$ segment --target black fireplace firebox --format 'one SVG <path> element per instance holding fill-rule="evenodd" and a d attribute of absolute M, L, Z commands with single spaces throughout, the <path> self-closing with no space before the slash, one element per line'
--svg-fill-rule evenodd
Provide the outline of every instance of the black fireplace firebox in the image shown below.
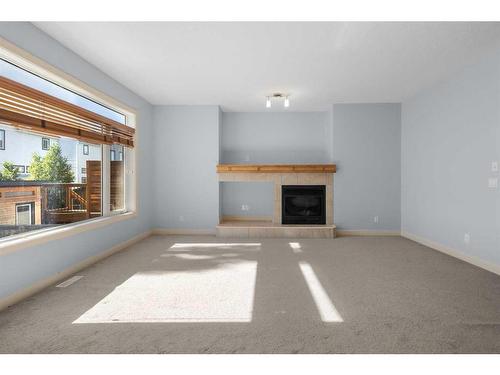
<path fill-rule="evenodd" d="M 318 224 L 316 225 L 326 224 L 325 185 L 282 185 L 282 224 Z"/>

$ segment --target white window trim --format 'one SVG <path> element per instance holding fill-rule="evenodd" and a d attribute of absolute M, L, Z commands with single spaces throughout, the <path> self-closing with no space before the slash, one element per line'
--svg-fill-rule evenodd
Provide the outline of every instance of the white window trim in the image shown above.
<path fill-rule="evenodd" d="M 107 195 L 108 201 L 106 206 L 103 193 L 103 215 L 109 215 L 64 225 L 56 228 L 50 228 L 18 234 L 0 239 L 0 256 L 9 253 L 25 248 L 64 238 L 119 222 L 136 218 L 138 214 L 138 190 L 135 153 L 125 148 L 126 171 L 125 176 L 125 210 L 110 212 L 109 207 L 109 194 Z M 72 91 L 104 105 L 125 115 L 127 120 L 127 125 L 136 129 L 134 143 L 138 145 L 139 130 L 136 126 L 138 117 L 136 110 L 95 89 L 79 80 L 21 49 L 8 41 L 0 37 L 0 57 Z M 102 176 L 108 175 L 109 168 L 104 162 L 104 156 L 102 162 L 103 167 Z M 109 145 L 108 152 L 103 152 L 103 155 L 108 155 L 107 159 L 109 162 Z"/>
<path fill-rule="evenodd" d="M 102 190 L 102 205 L 101 212 L 104 217 L 110 217 L 110 145 L 103 144 L 102 149 L 102 159 L 101 157 L 102 168 L 101 172 L 102 178 L 101 182 Z"/>

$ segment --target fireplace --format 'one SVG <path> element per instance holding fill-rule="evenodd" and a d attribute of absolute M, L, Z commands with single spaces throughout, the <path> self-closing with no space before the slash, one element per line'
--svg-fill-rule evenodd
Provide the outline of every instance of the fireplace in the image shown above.
<path fill-rule="evenodd" d="M 282 224 L 318 224 L 316 225 L 326 224 L 325 186 L 326 185 L 282 185 Z"/>

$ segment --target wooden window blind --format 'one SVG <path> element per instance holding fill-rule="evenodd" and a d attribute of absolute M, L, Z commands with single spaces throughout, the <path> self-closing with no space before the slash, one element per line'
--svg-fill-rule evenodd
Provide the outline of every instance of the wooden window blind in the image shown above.
<path fill-rule="evenodd" d="M 90 111 L 4 77 L 0 77 L 0 121 L 7 124 L 47 135 L 66 136 L 92 143 L 107 144 L 119 144 L 129 147 L 133 147 L 135 129 Z"/>

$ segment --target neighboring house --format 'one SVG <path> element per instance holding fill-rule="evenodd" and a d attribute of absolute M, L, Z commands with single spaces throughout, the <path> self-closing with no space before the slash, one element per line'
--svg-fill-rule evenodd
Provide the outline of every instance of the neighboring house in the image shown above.
<path fill-rule="evenodd" d="M 27 178 L 29 175 L 29 167 L 32 159 L 32 155 L 36 152 L 44 157 L 51 144 L 58 143 L 57 138 L 52 138 L 21 131 L 9 126 L 1 125 L 0 128 L 0 167 L 5 162 L 11 162 L 18 167 L 21 178 Z"/>
<path fill-rule="evenodd" d="M 0 226 L 11 225 L 38 225 L 42 223 L 41 206 L 41 184 L 37 182 L 32 183 L 18 182 L 0 182 Z"/>
<path fill-rule="evenodd" d="M 60 145 L 62 153 L 68 160 L 71 165 L 77 183 L 85 183 L 87 178 L 86 171 L 86 160 L 101 160 L 101 146 L 81 142 L 67 138 L 63 138 L 49 137 L 31 133 L 5 125 L 0 125 L 0 166 L 6 161 L 10 162 L 17 166 L 22 179 L 30 179 L 29 169 L 33 154 L 38 153 L 41 157 L 45 156 L 51 145 L 56 144 Z M 118 155 L 120 151 L 117 149 L 111 152 L 111 158 L 114 154 Z M 121 160 L 117 158 L 115 160 Z"/>
<path fill-rule="evenodd" d="M 87 177 L 86 164 L 87 160 L 102 160 L 102 150 L 100 145 L 95 145 L 87 143 L 78 142 L 74 140 L 68 139 L 61 139 L 61 146 L 63 149 L 63 155 L 66 156 L 66 147 L 63 148 L 62 144 L 68 142 L 68 155 L 71 149 L 73 153 L 73 159 L 68 158 L 68 161 L 71 163 L 75 177 L 75 182 L 83 183 L 87 183 Z"/>
<path fill-rule="evenodd" d="M 112 144 L 110 150 L 110 160 L 113 161 L 123 161 L 123 146 L 116 144 Z"/>

